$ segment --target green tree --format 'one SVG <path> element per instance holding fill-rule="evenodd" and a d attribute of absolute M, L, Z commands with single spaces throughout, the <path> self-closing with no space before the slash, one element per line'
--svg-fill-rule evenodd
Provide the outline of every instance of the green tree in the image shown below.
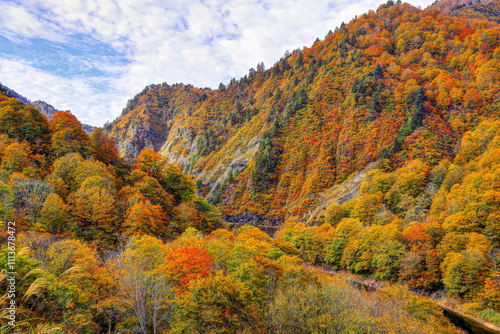
<path fill-rule="evenodd" d="M 449 293 L 464 297 L 469 297 L 480 290 L 482 281 L 483 279 L 482 274 L 486 260 L 479 250 L 475 249 L 470 249 L 462 253 L 456 253 L 452 252 L 448 254 L 442 263 L 441 266 L 443 278 L 443 282 Z"/>
<path fill-rule="evenodd" d="M 335 233 L 335 238 L 326 250 L 325 261 L 333 267 L 337 269 L 341 268 L 341 261 L 344 250 L 350 240 L 354 238 L 354 236 L 362 230 L 363 226 L 359 219 L 345 218 L 340 221 L 337 227 Z"/>
<path fill-rule="evenodd" d="M 20 174 L 13 177 L 11 177 L 10 183 L 14 192 L 16 200 L 16 204 L 15 204 L 18 214 L 27 214 L 30 224 L 33 225 L 37 223 L 40 217 L 40 212 L 47 197 L 54 191 L 51 185 L 44 181 L 29 179 Z"/>

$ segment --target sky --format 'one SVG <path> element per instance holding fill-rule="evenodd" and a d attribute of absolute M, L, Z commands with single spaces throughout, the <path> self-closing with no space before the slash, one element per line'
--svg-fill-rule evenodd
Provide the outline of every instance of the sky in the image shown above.
<path fill-rule="evenodd" d="M 181 82 L 199 87 L 217 88 L 220 82 L 227 84 L 233 77 L 238 79 L 247 74 L 249 69 L 262 61 L 268 69 L 289 50 L 311 46 L 316 38 L 323 39 L 326 34 L 341 24 L 378 7 L 384 0 L 122 0 L 0 0 L 0 82 L 32 101 L 43 100 L 59 110 L 70 110 L 84 123 L 99 126 L 119 116 L 127 101 L 148 85 L 166 82 L 172 84 Z M 410 4 L 424 8 L 431 4 L 434 0 L 409 0 Z"/>

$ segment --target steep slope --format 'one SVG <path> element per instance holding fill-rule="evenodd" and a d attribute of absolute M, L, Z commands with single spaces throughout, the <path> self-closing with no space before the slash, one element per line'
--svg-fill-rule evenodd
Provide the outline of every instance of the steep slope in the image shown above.
<path fill-rule="evenodd" d="M 170 134 L 172 127 L 172 123 L 175 117 L 180 117 L 189 116 L 193 108 L 200 99 L 206 98 L 206 93 L 204 96 L 204 90 L 197 89 L 189 85 L 185 86 L 181 84 L 170 86 L 165 83 L 161 85 L 150 85 L 128 102 L 120 117 L 110 124 L 106 124 L 104 128 L 113 133 L 115 137 L 119 138 L 118 144 L 120 151 L 125 158 L 131 159 L 135 158 L 144 147 L 148 147 L 159 150 L 166 141 Z"/>
<path fill-rule="evenodd" d="M 22 103 L 26 105 L 30 105 L 30 101 L 25 97 L 19 94 L 13 90 L 8 87 L 3 85 L 0 82 L 0 92 L 1 92 L 10 97 L 13 97 L 17 99 Z"/>
<path fill-rule="evenodd" d="M 499 108 L 500 52 L 500 29 L 496 22 L 467 17 L 469 11 L 447 13 L 443 10 L 420 10 L 407 4 L 395 5 L 391 2 L 344 25 L 309 48 L 288 53 L 267 71 L 261 63 L 246 76 L 216 90 L 198 89 L 188 85 L 152 85 L 131 100 L 123 115 L 106 128 L 117 139 L 122 153 L 132 159 L 143 146 L 150 146 L 166 155 L 186 172 L 198 177 L 206 195 L 215 203 L 220 202 L 227 219 L 234 222 L 250 218 L 277 222 L 290 215 L 304 217 L 321 204 L 325 193 L 348 178 L 353 173 L 380 159 L 388 159 L 391 166 L 401 166 L 405 161 L 418 158 L 432 166 L 446 158 L 453 159 L 462 134 L 476 125 L 481 118 L 497 116 Z M 498 5 L 498 0 L 488 4 Z"/>
<path fill-rule="evenodd" d="M 43 101 L 38 100 L 30 103 L 37 108 L 42 114 L 46 115 L 49 120 L 56 114 L 57 110 L 51 105 Z"/>

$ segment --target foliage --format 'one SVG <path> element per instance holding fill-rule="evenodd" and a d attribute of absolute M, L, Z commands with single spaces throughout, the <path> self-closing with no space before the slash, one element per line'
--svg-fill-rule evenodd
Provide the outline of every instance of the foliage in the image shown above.
<path fill-rule="evenodd" d="M 86 156 L 90 154 L 91 150 L 91 143 L 89 138 L 82 128 L 82 126 L 75 116 L 68 111 L 58 111 L 52 118 L 50 124 L 51 135 L 52 153 L 55 158 L 60 157 L 68 153 L 76 152 Z"/>
<path fill-rule="evenodd" d="M 489 15 L 475 15 L 486 11 L 477 4 L 467 4 L 476 11 L 423 10 L 404 4 L 390 2 L 343 25 L 311 46 L 288 52 L 266 71 L 261 65 L 239 80 L 234 79 L 217 90 L 203 89 L 183 84 L 149 85 L 129 103 L 124 114 L 109 125 L 108 130 L 120 143 L 121 152 L 133 158 L 146 146 L 159 150 L 181 166 L 183 171 L 196 176 L 208 187 L 203 189 L 213 203 L 219 203 L 225 215 L 258 214 L 268 221 L 295 216 L 304 217 L 322 204 L 323 194 L 380 158 L 385 160 L 389 168 L 401 168 L 409 161 L 416 161 L 419 175 L 412 175 L 411 166 L 400 176 L 407 181 L 418 178 L 414 184 L 397 184 L 384 204 L 395 212 L 408 211 L 407 222 L 422 220 L 428 209 L 427 197 L 432 197 L 434 189 L 423 189 L 432 169 L 446 159 L 451 162 L 465 132 L 473 129 L 484 118 L 495 117 L 498 113 L 499 99 L 498 23 Z M 238 168 L 238 176 L 228 176 Z M 386 223 L 393 218 L 380 218 Z M 410 204 L 414 210 L 404 210 Z M 137 132 L 138 128 L 149 130 Z"/>
<path fill-rule="evenodd" d="M 58 112 L 49 123 L 36 109 L 0 93 L 0 218 L 16 221 L 22 249 L 16 257 L 20 278 L 19 318 L 23 331 L 73 333 L 123 332 L 148 333 L 172 332 L 177 333 L 311 333 L 334 332 L 369 333 L 455 333 L 432 302 L 412 295 L 405 287 L 393 286 L 369 294 L 352 287 L 353 278 L 344 273 L 333 278 L 311 266 L 321 265 L 432 292 L 443 288 L 446 294 L 478 306 L 476 312 L 494 319 L 499 311 L 500 186 L 499 55 L 499 24 L 473 3 L 452 11 L 424 10 L 391 1 L 337 29 L 310 47 L 288 53 L 268 70 L 261 63 L 244 77 L 212 91 L 182 84 L 149 86 L 129 102 L 122 116 L 104 130 L 98 129 L 89 136 L 69 111 Z M 219 212 L 236 222 L 252 217 L 269 230 L 279 225 L 274 238 L 253 226 L 225 229 Z M 200 190 L 186 173 L 198 176 Z M 6 289 L 5 274 L 0 274 L 0 288 Z"/>

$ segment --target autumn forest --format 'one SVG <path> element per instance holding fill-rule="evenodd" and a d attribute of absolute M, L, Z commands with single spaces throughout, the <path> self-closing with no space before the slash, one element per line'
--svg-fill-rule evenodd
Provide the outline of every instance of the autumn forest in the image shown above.
<path fill-rule="evenodd" d="M 197 88 L 188 84 L 152 84 L 128 101 L 119 118 L 87 133 L 71 111 L 60 111 L 49 117 L 16 98 L 6 87 L 0 86 L 0 216 L 5 225 L 0 235 L 0 333 L 415 333 L 465 333 L 443 315 L 443 305 L 498 327 L 500 323 L 500 9 L 499 0 L 439 1 L 424 10 L 392 0 L 338 27 L 308 47 L 289 51 L 268 70 L 261 62 L 244 77 L 220 84 L 219 89 Z M 15 304 L 15 327 L 9 307 Z"/>

